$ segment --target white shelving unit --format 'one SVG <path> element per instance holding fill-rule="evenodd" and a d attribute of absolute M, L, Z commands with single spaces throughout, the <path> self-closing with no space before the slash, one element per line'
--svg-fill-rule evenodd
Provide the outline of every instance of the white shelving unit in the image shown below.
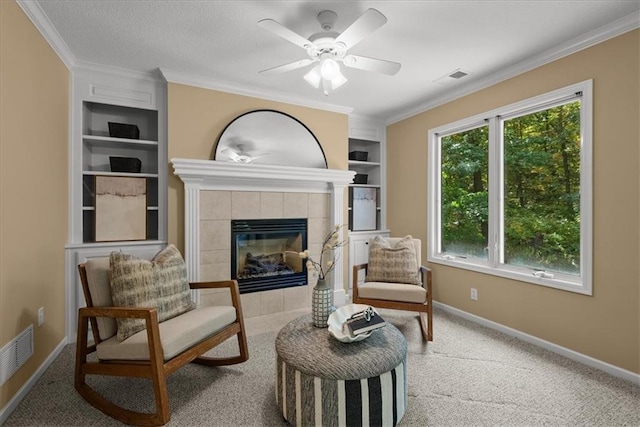
<path fill-rule="evenodd" d="M 367 160 L 349 160 L 348 165 L 350 170 L 356 171 L 356 182 L 359 177 L 366 177 L 365 183 L 355 183 L 350 185 L 349 194 L 349 229 L 352 231 L 368 231 L 381 229 L 382 225 L 381 185 L 382 167 L 380 159 L 381 141 L 372 141 L 350 138 L 349 141 L 349 153 L 356 152 L 367 153 Z M 368 199 L 374 198 L 368 203 L 358 203 L 358 192 Z M 369 211 L 375 209 L 375 212 Z"/>
<path fill-rule="evenodd" d="M 82 202 L 83 216 L 83 243 L 94 243 L 95 202 L 94 193 L 96 175 L 147 178 L 147 240 L 159 240 L 159 197 L 158 163 L 160 147 L 158 140 L 158 110 L 135 108 L 87 101 L 83 101 L 82 110 L 82 164 L 83 198 Z M 112 172 L 110 166 L 110 156 L 138 158 L 141 162 L 142 168 L 140 173 Z M 108 122 L 132 124 L 138 126 L 140 133 L 140 139 L 109 137 Z"/>
<path fill-rule="evenodd" d="M 68 300 L 67 336 L 71 342 L 75 342 L 77 325 L 77 309 L 85 305 L 78 276 L 77 265 L 90 259 L 109 255 L 113 250 L 122 250 L 137 256 L 150 258 L 166 245 L 167 227 L 167 164 L 166 123 L 166 83 L 148 76 L 118 72 L 113 73 L 83 66 L 73 70 L 70 154 L 69 235 L 66 253 Z M 146 240 L 98 242 L 95 238 L 95 180 L 97 176 L 108 176 L 144 178 L 146 182 Z M 111 171 L 110 156 L 138 158 L 141 162 L 141 173 Z M 131 124 L 139 127 L 139 139 L 119 138 L 110 136 L 108 122 Z"/>
<path fill-rule="evenodd" d="M 348 160 L 349 169 L 354 171 L 359 175 L 367 175 L 366 183 L 353 183 L 349 187 L 349 295 L 353 282 L 353 265 L 362 264 L 368 262 L 368 241 L 376 235 L 389 236 L 390 232 L 386 228 L 386 190 L 385 186 L 386 178 L 386 151 L 385 128 L 383 124 L 360 118 L 350 118 L 349 135 L 349 153 L 356 151 L 367 153 L 366 160 Z M 360 272 L 358 280 L 364 282 L 364 272 Z"/>

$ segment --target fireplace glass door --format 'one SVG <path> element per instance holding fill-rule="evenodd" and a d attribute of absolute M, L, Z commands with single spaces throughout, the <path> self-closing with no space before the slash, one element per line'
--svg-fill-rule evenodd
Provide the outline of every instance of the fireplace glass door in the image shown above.
<path fill-rule="evenodd" d="M 297 255 L 307 247 L 307 219 L 261 219 L 259 220 L 231 220 L 232 250 L 231 269 L 232 277 L 239 282 L 240 293 L 246 293 L 297 286 L 303 286 L 307 284 L 306 263 Z"/>

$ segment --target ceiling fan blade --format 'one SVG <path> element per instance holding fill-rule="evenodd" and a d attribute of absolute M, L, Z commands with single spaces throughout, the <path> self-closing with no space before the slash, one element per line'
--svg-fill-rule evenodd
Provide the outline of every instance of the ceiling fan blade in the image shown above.
<path fill-rule="evenodd" d="M 308 40 L 279 23 L 271 19 L 264 19 L 259 21 L 258 20 L 258 25 L 268 30 L 292 43 L 305 49 L 315 46 L 312 42 Z"/>
<path fill-rule="evenodd" d="M 360 17 L 336 38 L 335 42 L 344 44 L 347 50 L 352 47 L 364 38 L 379 28 L 387 22 L 387 18 L 382 13 L 375 9 L 371 8 L 363 13 Z"/>
<path fill-rule="evenodd" d="M 355 55 L 347 55 L 343 60 L 344 65 L 348 67 L 390 75 L 394 75 L 401 69 L 401 64 L 396 62 L 361 56 Z"/>
<path fill-rule="evenodd" d="M 259 73 L 266 75 L 271 75 L 278 74 L 290 71 L 307 66 L 316 61 L 309 59 L 304 59 L 298 61 L 274 67 L 260 71 Z"/>
<path fill-rule="evenodd" d="M 241 156 L 234 151 L 228 148 L 226 149 L 221 150 L 221 153 L 223 153 L 227 155 L 233 162 L 240 162 L 241 160 Z"/>

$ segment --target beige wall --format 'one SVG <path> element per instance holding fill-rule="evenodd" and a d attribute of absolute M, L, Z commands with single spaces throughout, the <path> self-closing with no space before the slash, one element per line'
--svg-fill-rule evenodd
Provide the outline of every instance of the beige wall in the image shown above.
<path fill-rule="evenodd" d="M 30 324 L 34 324 L 34 355 L 1 389 L 0 408 L 3 408 L 63 339 L 65 331 L 65 276 L 64 247 L 67 239 L 68 173 L 69 71 L 14 1 L 0 1 L 0 261 L 0 348 Z M 42 306 L 45 312 L 45 324 L 37 327 L 37 309 Z"/>
<path fill-rule="evenodd" d="M 443 303 L 510 327 L 636 373 L 640 373 L 640 248 L 640 188 L 639 75 L 640 31 L 635 30 L 493 86 L 389 126 L 387 130 L 388 176 L 388 224 L 394 235 L 412 234 L 424 240 L 427 236 L 426 196 L 427 192 L 427 130 L 432 128 L 588 79 L 594 80 L 594 130 L 593 135 L 594 157 L 594 227 L 593 296 L 587 296 L 434 264 L 434 298 Z M 470 287 L 478 288 L 479 301 L 470 301 Z M 438 340 L 438 325 L 434 324 L 434 335 Z"/>
<path fill-rule="evenodd" d="M 348 115 L 287 104 L 173 83 L 169 83 L 167 96 L 168 108 L 168 158 L 184 158 L 208 160 L 212 158 L 215 145 L 220 134 L 231 121 L 241 114 L 258 109 L 270 109 L 287 113 L 300 121 L 312 131 L 323 148 L 330 169 L 347 169 L 348 147 Z M 173 169 L 169 165 L 168 190 L 168 240 L 184 251 L 184 194 L 182 181 L 173 174 Z M 348 220 L 345 213 L 344 224 Z"/>

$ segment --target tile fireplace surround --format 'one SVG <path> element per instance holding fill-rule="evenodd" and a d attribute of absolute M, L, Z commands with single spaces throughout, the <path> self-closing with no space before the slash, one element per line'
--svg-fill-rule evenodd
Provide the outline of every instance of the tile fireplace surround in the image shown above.
<path fill-rule="evenodd" d="M 199 160 L 175 158 L 171 160 L 176 175 L 183 181 L 185 190 L 185 257 L 190 281 L 225 280 L 231 277 L 231 245 L 230 224 L 232 219 L 285 218 L 308 218 L 308 247 L 312 257 L 318 257 L 323 239 L 333 226 L 344 222 L 344 190 L 353 179 L 355 172 L 346 170 L 324 169 L 271 165 L 232 163 L 209 160 Z M 310 307 L 311 292 L 315 279 L 310 275 L 309 285 L 251 293 L 241 295 L 244 318 Z M 225 304 L 229 302 L 228 294 L 212 291 L 192 295 L 200 305 Z M 346 297 L 342 274 L 334 274 L 334 300 L 336 305 L 344 305 Z M 343 272 L 344 247 L 335 268 L 335 272 Z M 341 229 L 341 240 L 346 238 L 345 231 Z"/>

